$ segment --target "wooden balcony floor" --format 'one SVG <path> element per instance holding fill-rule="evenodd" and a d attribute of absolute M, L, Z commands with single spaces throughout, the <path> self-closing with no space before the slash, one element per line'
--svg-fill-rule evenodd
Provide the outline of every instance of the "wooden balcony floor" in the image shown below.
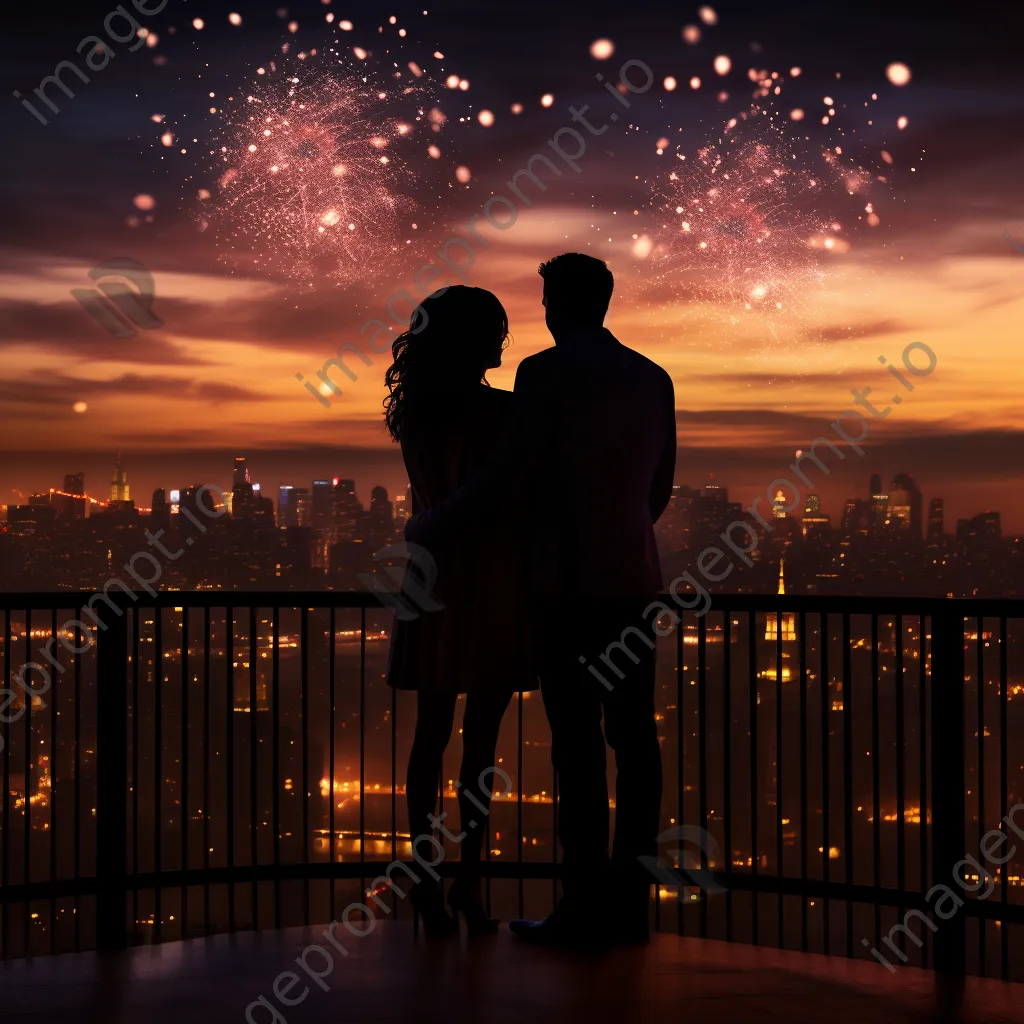
<path fill-rule="evenodd" d="M 328 946 L 320 927 L 216 937 L 140 948 L 105 958 L 91 952 L 0 964 L 0 1018 L 7 1024 L 89 1021 L 104 1024 L 200 1024 L 245 1021 L 247 1007 L 261 995 L 278 1008 L 276 1020 L 263 1006 L 252 1010 L 252 1024 L 352 1024 L 390 1022 L 425 1024 L 519 1024 L 524 1021 L 651 1022 L 796 1022 L 840 1024 L 931 1020 L 935 1006 L 932 974 L 906 967 L 893 976 L 876 964 L 660 934 L 646 948 L 618 950 L 603 957 L 587 958 L 535 949 L 513 939 L 505 929 L 492 939 L 435 943 L 414 940 L 409 922 L 381 923 L 365 938 L 351 937 L 341 927 L 337 933 L 349 955 L 334 954 L 334 971 L 323 979 L 329 990 L 320 989 L 296 966 L 295 959 L 311 942 Z M 968 978 L 965 1019 L 973 1022 L 1024 1021 L 1024 986 Z M 308 984 L 310 992 L 300 1004 L 286 1008 L 273 992 L 274 978 L 291 968 L 303 981 L 285 995 L 294 1000 Z M 308 954 L 312 970 L 323 970 L 324 963 L 315 952 Z"/>

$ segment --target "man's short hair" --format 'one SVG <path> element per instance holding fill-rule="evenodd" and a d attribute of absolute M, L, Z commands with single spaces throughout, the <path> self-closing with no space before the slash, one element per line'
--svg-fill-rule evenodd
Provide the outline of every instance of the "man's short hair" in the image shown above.
<path fill-rule="evenodd" d="M 608 309 L 614 285 L 613 275 L 605 262 L 589 255 L 577 253 L 565 253 L 541 264 L 538 271 L 544 282 L 544 292 L 550 306 L 555 305 L 561 310 L 574 310 L 581 321 L 602 322 Z"/>

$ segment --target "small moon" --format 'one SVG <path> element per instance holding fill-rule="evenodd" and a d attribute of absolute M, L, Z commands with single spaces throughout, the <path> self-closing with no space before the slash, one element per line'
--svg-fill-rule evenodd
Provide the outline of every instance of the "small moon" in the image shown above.
<path fill-rule="evenodd" d="M 83 401 L 79 401 L 74 403 L 72 407 L 74 412 L 78 414 L 82 414 L 86 412 L 88 408 L 87 403 Z"/>

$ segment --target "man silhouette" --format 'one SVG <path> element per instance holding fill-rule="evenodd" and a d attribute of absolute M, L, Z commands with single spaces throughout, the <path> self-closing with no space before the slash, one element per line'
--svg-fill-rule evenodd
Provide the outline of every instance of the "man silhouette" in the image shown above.
<path fill-rule="evenodd" d="M 524 939 L 546 944 L 591 947 L 646 938 L 650 878 L 640 859 L 656 856 L 661 793 L 661 758 L 655 722 L 654 598 L 663 583 L 652 526 L 670 501 L 677 443 L 672 378 L 652 361 L 623 345 L 603 325 L 613 290 L 613 276 L 604 261 L 570 252 L 541 265 L 545 322 L 556 344 L 520 362 L 515 381 L 516 426 L 486 470 L 468 482 L 449 502 L 410 521 L 407 538 L 428 544 L 470 526 L 499 495 L 525 533 L 535 649 L 559 789 L 559 836 L 564 853 L 563 897 L 554 913 L 541 922 L 513 921 L 509 928 Z M 605 740 L 616 757 L 616 826 L 611 859 L 608 854 L 609 811 Z"/>

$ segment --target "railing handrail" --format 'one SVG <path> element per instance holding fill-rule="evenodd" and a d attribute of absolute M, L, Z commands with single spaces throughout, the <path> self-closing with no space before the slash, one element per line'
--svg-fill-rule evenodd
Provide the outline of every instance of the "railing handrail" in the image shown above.
<path fill-rule="evenodd" d="M 134 600 L 123 592 L 71 591 L 38 591 L 0 592 L 0 610 L 61 610 L 86 606 L 93 599 L 125 609 L 138 605 L 150 608 L 171 608 L 175 607 L 206 608 L 244 607 L 253 608 L 362 608 L 382 604 L 372 592 L 357 590 L 329 591 L 183 590 L 156 592 L 155 596 L 141 592 Z M 930 614 L 996 617 L 1024 617 L 1024 598 L 950 598 L 891 596 L 790 595 L 710 592 L 711 611 L 799 612 L 837 614 Z M 672 595 L 663 593 L 653 598 L 676 610 L 681 606 Z M 591 601 L 599 601 L 612 595 L 592 594 L 580 595 Z M 683 601 L 692 601 L 692 595 L 680 591 Z"/>

